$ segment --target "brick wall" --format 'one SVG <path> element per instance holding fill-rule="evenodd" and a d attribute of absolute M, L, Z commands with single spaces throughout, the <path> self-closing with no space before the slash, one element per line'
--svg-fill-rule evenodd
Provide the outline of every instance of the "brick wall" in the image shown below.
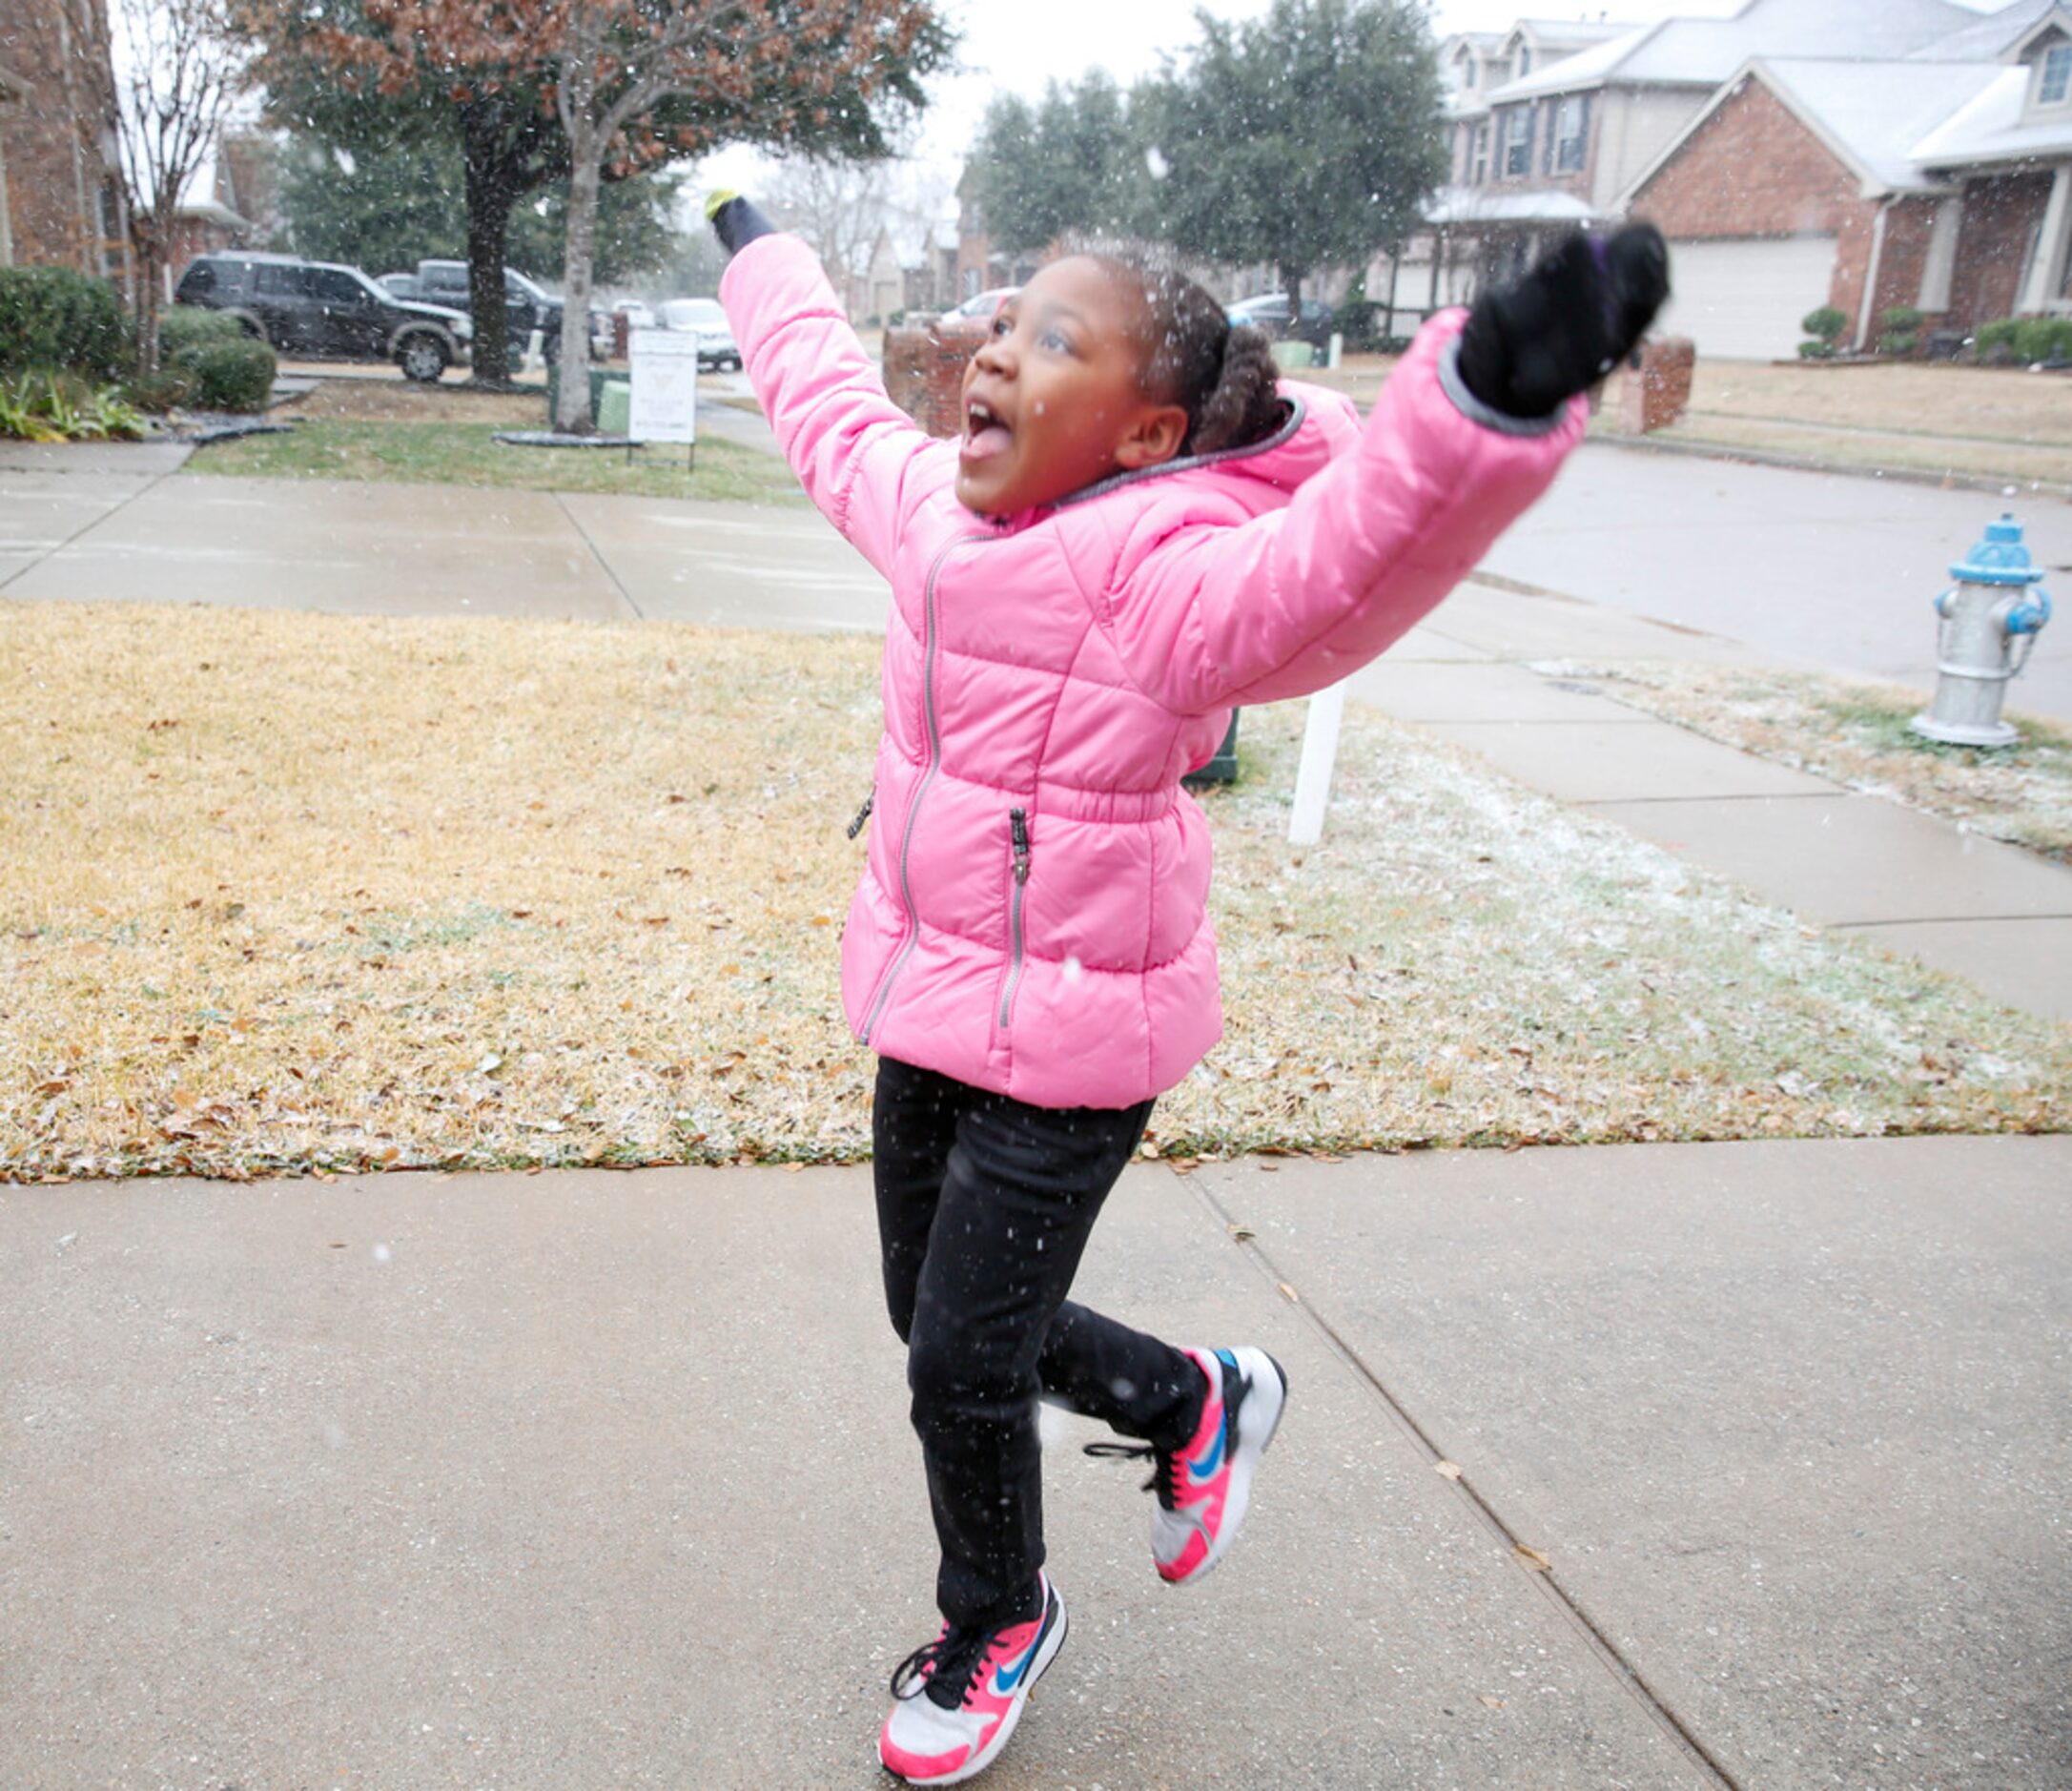
<path fill-rule="evenodd" d="M 1636 193 L 1631 211 L 1656 223 L 1672 240 L 1835 235 L 1837 240 L 1836 267 L 1828 300 L 1854 319 L 1862 296 L 1877 205 L 1858 196 L 1858 179 L 1759 81 L 1750 78 L 1704 121 L 1666 166 Z"/>
<path fill-rule="evenodd" d="M 2053 178 L 2046 173 L 1988 177 L 1966 182 L 1952 282 L 1949 323 L 1966 328 L 2013 315 L 2020 296 L 2019 286 L 2033 235 L 2040 227 Z"/>
<path fill-rule="evenodd" d="M 1873 298 L 1870 340 L 1875 343 L 1878 333 L 1877 319 L 1884 310 L 1898 306 L 1914 307 L 1918 301 L 1938 204 L 1935 198 L 1912 198 L 1896 201 L 1888 208 L 1876 293 Z M 1940 321 L 1940 314 L 1929 313 L 1930 322 Z"/>
<path fill-rule="evenodd" d="M 104 251 L 99 214 L 102 188 L 112 176 L 98 147 L 113 111 L 113 79 L 106 58 L 107 31 L 100 0 L 6 0 L 7 30 L 0 41 L 8 65 L 31 90 L 23 99 L 0 110 L 0 156 L 4 154 L 13 257 L 20 264 L 63 264 L 96 274 L 113 271 Z"/>

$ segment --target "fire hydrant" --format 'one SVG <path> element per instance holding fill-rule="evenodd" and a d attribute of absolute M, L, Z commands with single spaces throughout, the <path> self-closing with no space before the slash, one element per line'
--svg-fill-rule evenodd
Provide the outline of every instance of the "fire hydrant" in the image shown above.
<path fill-rule="evenodd" d="M 1958 583 L 1933 600 L 1939 618 L 1939 682 L 1929 710 L 1912 718 L 1911 731 L 1938 742 L 1989 748 L 2009 746 L 2020 738 L 2017 729 L 1999 718 L 2007 682 L 2023 669 L 2040 631 L 2053 613 L 2049 597 L 2039 587 L 2044 573 L 2032 566 L 2020 523 L 2004 512 L 1964 560 L 1949 567 Z"/>

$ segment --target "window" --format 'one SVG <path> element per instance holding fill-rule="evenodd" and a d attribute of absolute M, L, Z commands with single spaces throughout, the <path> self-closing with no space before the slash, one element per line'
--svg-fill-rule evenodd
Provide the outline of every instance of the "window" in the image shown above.
<path fill-rule="evenodd" d="M 2037 98 L 2038 105 L 2058 105 L 2063 103 L 2072 85 L 2072 43 L 2054 44 L 2044 54 Z"/>
<path fill-rule="evenodd" d="M 335 305 L 355 305 L 364 301 L 367 294 L 353 276 L 340 270 L 319 269 L 311 272 L 311 281 L 315 298 Z"/>
<path fill-rule="evenodd" d="M 196 302 L 212 295 L 217 286 L 216 265 L 204 259 L 197 259 L 190 267 L 180 282 L 178 293 L 182 302 Z"/>
<path fill-rule="evenodd" d="M 1488 121 L 1477 122 L 1473 132 L 1470 183 L 1478 186 L 1486 183 L 1487 176 L 1490 131 Z"/>
<path fill-rule="evenodd" d="M 1586 143 L 1585 123 L 1585 102 L 1579 97 L 1562 100 L 1559 104 L 1555 132 L 1556 144 L 1554 164 L 1556 172 L 1574 172 L 1584 167 Z"/>
<path fill-rule="evenodd" d="M 1507 114 L 1506 125 L 1504 173 L 1508 176 L 1524 175 L 1530 173 L 1530 152 L 1532 129 L 1532 107 L 1525 105 L 1510 110 Z"/>
<path fill-rule="evenodd" d="M 1532 66 L 1532 53 L 1529 48 L 1521 46 L 1517 59 L 1517 76 L 1522 78 L 1530 72 Z"/>
<path fill-rule="evenodd" d="M 262 263 L 256 267 L 255 288 L 259 295 L 265 297 L 300 297 L 306 295 L 308 270 L 299 266 L 272 263 Z"/>

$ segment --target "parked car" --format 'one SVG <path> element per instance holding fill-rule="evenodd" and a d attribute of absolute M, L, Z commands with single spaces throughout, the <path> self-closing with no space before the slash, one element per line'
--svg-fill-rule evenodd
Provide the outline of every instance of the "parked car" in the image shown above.
<path fill-rule="evenodd" d="M 1016 294 L 1020 288 L 1009 286 L 982 291 L 966 299 L 944 315 L 946 319 L 990 321 L 1006 300 Z"/>
<path fill-rule="evenodd" d="M 1252 324 L 1275 340 L 1303 340 L 1319 347 L 1326 346 L 1331 330 L 1333 314 L 1331 307 L 1317 299 L 1306 298 L 1302 301 L 1300 320 L 1291 328 L 1286 293 L 1270 293 L 1241 299 L 1226 309 L 1232 322 Z"/>
<path fill-rule="evenodd" d="M 541 356 L 549 366 L 559 359 L 564 302 L 520 271 L 505 266 L 504 278 L 506 339 L 514 355 L 522 360 L 528 348 L 532 331 L 541 331 Z M 467 309 L 471 297 L 466 261 L 435 258 L 420 260 L 415 273 L 425 299 Z M 589 334 L 591 359 L 603 358 L 610 353 L 609 320 L 593 310 Z"/>
<path fill-rule="evenodd" d="M 395 272 L 377 276 L 377 282 L 397 298 L 408 300 L 421 300 L 424 297 L 421 283 L 414 274 Z"/>
<path fill-rule="evenodd" d="M 177 302 L 225 311 L 285 357 L 393 361 L 414 381 L 435 382 L 448 366 L 468 360 L 473 330 L 464 313 L 432 303 L 400 299 L 358 269 L 274 254 L 227 252 L 197 256 L 186 270 L 175 293 Z"/>
<path fill-rule="evenodd" d="M 662 326 L 667 330 L 694 332 L 698 338 L 698 360 L 701 369 L 725 367 L 739 371 L 743 365 L 742 356 L 720 302 L 713 298 L 693 298 L 667 300 L 658 310 Z"/>
<path fill-rule="evenodd" d="M 655 313 L 646 302 L 636 299 L 619 299 L 613 306 L 613 317 L 625 317 L 628 330 L 655 328 L 659 326 Z"/>

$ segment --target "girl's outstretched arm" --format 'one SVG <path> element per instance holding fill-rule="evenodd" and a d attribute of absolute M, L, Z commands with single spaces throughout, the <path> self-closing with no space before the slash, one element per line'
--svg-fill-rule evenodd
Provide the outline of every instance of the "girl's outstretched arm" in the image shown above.
<path fill-rule="evenodd" d="M 933 462 L 941 480 L 954 476 L 954 448 L 932 439 L 892 402 L 812 252 L 796 237 L 779 234 L 753 204 L 736 195 L 719 193 L 707 207 L 716 232 L 733 257 L 719 289 L 749 379 L 790 465 L 815 504 L 881 573 L 889 575 L 900 520 L 930 480 L 915 475 Z"/>
<path fill-rule="evenodd" d="M 1104 602 L 1106 622 L 1132 673 L 1145 690 L 1182 713 L 1303 695 L 1338 681 L 1386 648 L 1471 571 L 1504 529 L 1543 493 L 1586 429 L 1587 406 L 1578 394 L 1631 349 L 1667 294 L 1667 258 L 1651 227 L 1639 227 L 1604 249 L 1578 237 L 1517 284 L 1487 293 L 1471 314 L 1444 313 L 1429 321 L 1388 381 L 1354 448 L 1301 487 L 1286 507 L 1236 526 L 1198 522 L 1176 510 L 1145 512 L 1123 546 Z"/>

